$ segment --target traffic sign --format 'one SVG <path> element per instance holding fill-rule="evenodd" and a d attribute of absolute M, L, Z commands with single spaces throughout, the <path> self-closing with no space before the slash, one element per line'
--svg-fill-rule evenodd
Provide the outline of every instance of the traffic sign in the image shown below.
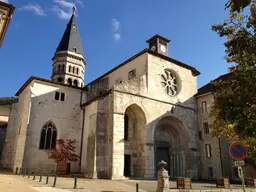
<path fill-rule="evenodd" d="M 245 162 L 243 161 L 235 161 L 234 164 L 236 167 L 240 166 L 244 166 L 245 164 Z"/>
<path fill-rule="evenodd" d="M 238 169 L 238 175 L 241 179 L 243 176 L 243 170 L 241 166 L 238 166 L 237 171 Z"/>
<path fill-rule="evenodd" d="M 242 160 L 246 157 L 247 153 L 245 145 L 241 142 L 237 141 L 235 142 L 234 142 L 230 145 L 229 152 L 230 156 L 235 160 L 240 161 L 238 160 Z"/>

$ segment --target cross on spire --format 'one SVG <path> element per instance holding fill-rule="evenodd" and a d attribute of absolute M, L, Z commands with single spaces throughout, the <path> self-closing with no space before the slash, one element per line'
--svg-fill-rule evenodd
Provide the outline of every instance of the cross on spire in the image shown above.
<path fill-rule="evenodd" d="M 72 9 L 73 11 L 73 15 L 74 15 L 76 10 L 75 3 Z"/>

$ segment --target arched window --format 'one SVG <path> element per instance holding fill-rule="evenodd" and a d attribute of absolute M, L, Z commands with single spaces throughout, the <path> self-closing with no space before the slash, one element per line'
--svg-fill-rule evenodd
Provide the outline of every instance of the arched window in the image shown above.
<path fill-rule="evenodd" d="M 79 68 L 77 68 L 76 71 L 77 74 L 79 74 Z"/>
<path fill-rule="evenodd" d="M 61 70 L 61 66 L 59 64 L 58 66 L 58 72 L 62 71 Z"/>
<path fill-rule="evenodd" d="M 67 71 L 71 72 L 71 66 L 69 66 L 69 70 Z"/>
<path fill-rule="evenodd" d="M 73 67 L 73 73 L 75 73 L 75 67 Z"/>
<path fill-rule="evenodd" d="M 72 79 L 70 78 L 67 80 L 69 85 L 72 85 Z"/>
<path fill-rule="evenodd" d="M 62 65 L 62 67 L 61 71 L 64 72 L 64 65 Z"/>
<path fill-rule="evenodd" d="M 57 130 L 54 124 L 55 123 L 49 122 L 45 123 L 41 131 L 40 144 L 39 149 L 49 149 L 56 148 L 57 132 Z"/>
<path fill-rule="evenodd" d="M 76 80 L 74 80 L 74 86 L 78 87 L 76 86 L 78 86 L 78 81 Z"/>

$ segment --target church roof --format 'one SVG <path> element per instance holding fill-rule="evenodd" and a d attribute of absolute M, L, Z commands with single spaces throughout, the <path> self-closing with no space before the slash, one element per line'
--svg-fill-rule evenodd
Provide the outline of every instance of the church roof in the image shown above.
<path fill-rule="evenodd" d="M 61 83 L 46 79 L 34 76 L 31 76 L 22 86 L 17 92 L 15 95 L 15 96 L 19 96 L 23 91 L 33 80 L 37 80 L 43 82 L 49 83 L 57 85 L 59 85 L 72 88 L 75 89 L 83 90 L 86 91 L 86 88 L 72 86 L 72 85 L 65 84 Z"/>
<path fill-rule="evenodd" d="M 148 43 L 149 43 L 154 39 L 158 38 L 163 40 L 167 42 L 168 44 L 170 41 L 170 40 L 158 34 L 155 35 L 146 41 Z"/>
<path fill-rule="evenodd" d="M 103 78 L 110 74 L 114 71 L 128 63 L 133 60 L 145 53 L 147 53 L 155 56 L 165 60 L 173 63 L 181 67 L 191 70 L 196 76 L 200 74 L 200 72 L 195 68 L 191 66 L 179 61 L 164 55 L 158 53 L 154 51 L 151 51 L 151 50 L 147 48 L 145 49 L 133 56 L 117 66 L 112 69 L 96 79 L 89 83 L 84 87 L 86 87 L 91 84 L 97 81 L 98 80 Z"/>
<path fill-rule="evenodd" d="M 198 89 L 197 95 L 196 93 L 195 96 L 196 97 L 210 93 L 212 93 L 216 92 L 216 89 L 214 85 L 211 82 Z M 221 80 L 225 80 L 229 78 L 234 73 L 232 72 L 225 74 L 220 76 L 214 80 L 213 81 Z"/>
<path fill-rule="evenodd" d="M 74 52 L 79 54 L 84 55 L 81 41 L 79 33 L 78 26 L 76 20 L 75 12 L 73 10 L 73 13 L 68 24 L 60 42 L 56 50 L 56 52 L 63 51 L 69 51 Z"/>

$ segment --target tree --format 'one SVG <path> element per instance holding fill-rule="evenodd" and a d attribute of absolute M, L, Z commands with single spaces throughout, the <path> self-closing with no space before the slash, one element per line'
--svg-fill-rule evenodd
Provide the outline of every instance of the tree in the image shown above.
<path fill-rule="evenodd" d="M 229 9 L 233 12 L 239 12 L 243 9 L 249 5 L 250 5 L 251 1 L 252 0 L 230 0 L 226 3 L 225 7 L 226 5 L 226 8 L 231 8 Z"/>
<path fill-rule="evenodd" d="M 57 145 L 56 149 L 50 149 L 46 151 L 49 159 L 53 159 L 57 164 L 62 163 L 66 164 L 68 162 L 66 161 L 74 162 L 78 161 L 80 158 L 79 156 L 75 154 L 75 148 L 76 150 L 75 143 L 76 145 L 76 140 L 72 140 L 68 139 L 69 140 L 58 139 L 57 141 Z"/>
<path fill-rule="evenodd" d="M 225 79 L 221 79 L 212 83 L 216 87 L 216 91 L 214 105 L 211 114 L 215 119 L 213 123 L 213 136 L 224 136 L 229 139 L 236 138 L 236 136 L 239 140 L 244 141 L 248 148 L 249 155 L 256 156 L 256 36 L 255 32 L 256 22 L 256 5 L 254 1 L 242 0 L 231 0 L 226 5 L 230 10 L 230 18 L 223 23 L 212 26 L 213 31 L 217 32 L 220 37 L 225 37 L 226 40 L 224 44 L 226 48 L 226 61 L 233 64 L 235 66 L 236 70 Z M 250 14 L 246 14 L 245 8 L 250 8 Z"/>

